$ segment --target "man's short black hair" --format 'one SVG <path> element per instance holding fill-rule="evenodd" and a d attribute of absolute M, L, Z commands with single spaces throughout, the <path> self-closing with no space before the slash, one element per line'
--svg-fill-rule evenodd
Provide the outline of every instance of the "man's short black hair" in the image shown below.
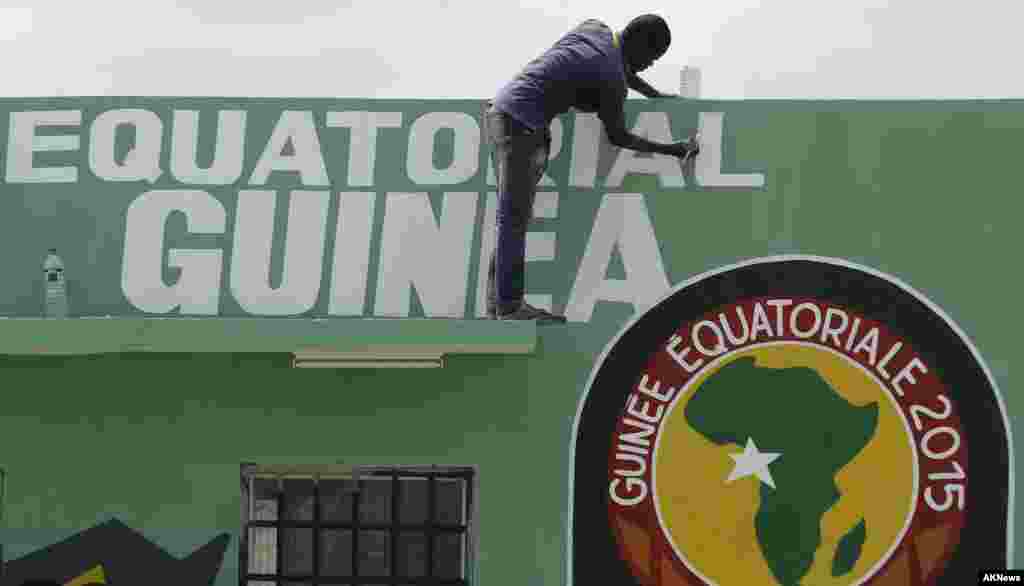
<path fill-rule="evenodd" d="M 653 14 L 645 14 L 635 18 L 628 23 L 622 33 L 627 50 L 640 52 L 645 56 L 656 58 L 660 57 L 666 53 L 671 43 L 671 33 L 666 21 L 660 16 Z"/>

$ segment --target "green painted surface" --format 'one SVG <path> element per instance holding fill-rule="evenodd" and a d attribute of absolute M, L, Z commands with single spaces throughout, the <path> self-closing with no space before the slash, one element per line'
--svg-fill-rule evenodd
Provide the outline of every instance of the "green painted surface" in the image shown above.
<path fill-rule="evenodd" d="M 536 345 L 536 325 L 531 322 L 496 322 L 487 320 L 413 319 L 307 319 L 294 318 L 272 319 L 236 318 L 90 318 L 52 319 L 15 318 L 0 320 L 0 354 L 17 355 L 46 354 L 92 354 L 126 352 L 188 353 L 207 352 L 245 353 L 288 352 L 310 347 L 326 348 L 335 351 L 352 351 L 399 346 L 403 348 L 435 348 L 445 353 L 502 354 L 531 353 Z"/>
<path fill-rule="evenodd" d="M 866 539 L 866 525 L 863 519 L 858 524 L 842 537 L 837 548 L 836 554 L 833 560 L 832 576 L 841 576 L 846 574 L 852 570 L 860 556 L 863 545 Z"/>
<path fill-rule="evenodd" d="M 564 581 L 568 450 L 575 407 L 597 355 L 636 310 L 630 302 L 598 301 L 590 313 L 564 327 L 538 329 L 535 355 L 450 356 L 444 369 L 424 371 L 307 371 L 291 369 L 287 353 L 179 353 L 60 357 L 12 356 L 0 358 L 0 463 L 9 473 L 4 538 L 8 558 L 25 554 L 114 515 L 176 554 L 185 554 L 223 530 L 238 535 L 239 519 L 238 465 L 241 461 L 368 464 L 479 464 L 479 576 L 483 584 L 560 584 Z M 556 233 L 555 259 L 529 263 L 527 292 L 550 295 L 556 311 L 583 304 L 571 295 L 602 204 L 619 192 L 641 193 L 669 283 L 677 283 L 713 267 L 750 257 L 793 252 L 839 257 L 868 265 L 901 278 L 943 307 L 974 341 L 1002 390 L 1014 430 L 1024 421 L 1024 403 L 1011 375 L 1024 322 L 1015 307 L 1019 296 L 1022 204 L 1017 150 L 1024 127 L 1024 102 L 636 102 L 629 102 L 630 121 L 642 112 L 667 112 L 679 138 L 697 128 L 699 113 L 724 112 L 723 173 L 765 173 L 764 188 L 707 188 L 687 177 L 686 187 L 663 187 L 656 176 L 630 173 L 619 186 L 604 182 L 613 162 L 604 151 L 591 186 L 571 186 L 568 138 L 548 170 L 559 199 L 556 217 L 537 220 L 536 229 Z M 188 186 L 208 191 L 225 209 L 225 229 L 207 234 L 190 233 L 180 213 L 167 220 L 166 248 L 223 251 L 224 265 L 216 287 L 220 317 L 258 317 L 241 305 L 231 285 L 239 189 L 370 191 L 380 194 L 373 216 L 363 316 L 374 316 L 388 272 L 382 249 L 388 230 L 385 192 L 426 191 L 435 216 L 446 206 L 442 192 L 487 193 L 483 170 L 454 185 L 420 185 L 407 177 L 410 124 L 426 112 L 463 112 L 479 119 L 479 102 L 201 99 L 67 98 L 0 102 L 0 137 L 9 137 L 9 111 L 81 108 L 85 123 L 112 108 L 149 108 L 168 126 L 174 109 L 196 110 L 207 116 L 198 152 L 209 163 L 216 110 L 245 109 L 250 121 L 242 179 L 225 186 Z M 76 184 L 0 183 L 1 314 L 37 317 L 42 303 L 41 263 L 47 247 L 57 246 L 67 267 L 73 315 L 150 316 L 130 304 L 122 288 L 127 209 L 145 190 L 184 188 L 167 174 L 152 185 L 139 181 L 101 181 L 88 171 L 88 129 L 81 131 L 83 151 L 35 155 L 49 166 L 78 164 L 82 172 Z M 273 173 L 264 187 L 248 181 L 280 113 L 283 109 L 315 111 L 331 186 L 303 186 L 293 173 Z M 370 186 L 348 185 L 348 129 L 322 129 L 327 110 L 403 112 L 402 128 L 380 130 L 375 175 Z M 465 286 L 458 281 L 451 291 L 468 291 L 459 316 L 474 317 L 484 209 L 480 198 L 465 247 L 471 248 Z M 338 202 L 332 199 L 327 216 L 328 251 L 317 271 L 320 293 L 303 318 L 327 316 Z M 288 207 L 283 198 L 273 213 L 275 232 L 269 281 L 281 282 Z M 166 339 L 212 346 L 216 328 L 185 323 Z M 408 316 L 430 315 L 422 307 L 445 305 L 414 290 Z M 237 583 L 234 542 L 216 586 Z M 637 269 L 621 248 L 609 274 L 618 279 Z M 20 346 L 45 330 L 32 327 L 33 333 L 0 335 Z M 451 157 L 452 138 L 441 132 L 435 148 Z M 274 320 L 281 341 L 291 336 L 286 320 Z M 177 274 L 164 257 L 163 278 L 173 283 Z M 270 349 L 271 341 L 245 340 L 246 348 Z M 138 336 L 138 326 L 126 321 L 123 340 Z M 1019 544 L 1024 525 L 1020 506 L 1014 524 Z M 432 268 L 442 270 L 448 257 L 435 253 Z M 169 138 L 163 137 L 162 166 L 167 168 Z M 565 136 L 572 134 L 575 120 L 563 117 Z M 17 328 L 16 320 L 0 321 L 0 328 Z M 1019 547 L 1015 566 L 1024 566 Z"/>

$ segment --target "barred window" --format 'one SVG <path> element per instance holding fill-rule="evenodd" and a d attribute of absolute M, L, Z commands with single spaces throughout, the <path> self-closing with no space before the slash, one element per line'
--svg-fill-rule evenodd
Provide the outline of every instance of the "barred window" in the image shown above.
<path fill-rule="evenodd" d="M 474 474 L 473 467 L 380 467 L 364 468 L 242 465 L 243 528 L 240 552 L 240 586 L 307 586 L 341 584 L 413 586 L 418 584 L 469 586 L 473 547 L 472 517 Z"/>

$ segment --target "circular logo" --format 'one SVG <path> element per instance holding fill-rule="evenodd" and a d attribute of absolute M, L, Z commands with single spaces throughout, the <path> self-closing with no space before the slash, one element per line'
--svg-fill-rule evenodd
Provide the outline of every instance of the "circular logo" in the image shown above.
<path fill-rule="evenodd" d="M 952 583 L 1007 558 L 1009 445 L 1001 402 L 985 368 L 959 332 L 939 310 L 891 280 L 872 272 L 820 259 L 760 260 L 684 285 L 625 329 L 600 358 L 578 417 L 575 439 L 574 529 L 592 528 L 584 540 L 593 552 L 613 551 L 617 562 L 593 561 L 608 576 L 626 575 L 641 585 L 847 586 L 872 585 L 927 586 Z M 585 513 L 600 502 L 577 483 L 580 477 L 602 482 L 601 510 L 611 536 L 606 547 Z M 992 458 L 970 469 L 968 447 Z M 992 521 L 987 535 L 974 517 Z M 601 462 L 599 477 L 589 466 Z M 573 546 L 578 568 L 581 547 Z"/>

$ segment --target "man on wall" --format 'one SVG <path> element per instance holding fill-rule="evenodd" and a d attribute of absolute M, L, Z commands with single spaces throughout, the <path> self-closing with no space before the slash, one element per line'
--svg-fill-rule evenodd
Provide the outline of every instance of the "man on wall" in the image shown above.
<path fill-rule="evenodd" d="M 572 108 L 586 112 L 596 112 L 603 123 L 609 140 L 614 146 L 647 153 L 660 153 L 685 159 L 699 152 L 695 140 L 670 144 L 652 142 L 632 134 L 625 128 L 624 105 L 630 87 L 648 98 L 673 97 L 657 91 L 637 76 L 666 53 L 672 39 L 666 21 L 657 15 L 648 14 L 632 19 L 622 31 L 614 31 L 601 21 L 587 20 L 565 35 L 541 56 L 531 62 L 513 79 L 500 90 L 485 113 L 484 126 L 493 153 L 498 190 L 495 249 L 490 260 L 487 308 L 489 318 L 501 320 L 535 320 L 539 323 L 565 323 L 565 318 L 532 306 L 524 301 L 525 243 L 526 228 L 532 213 L 537 186 L 547 166 L 551 138 L 549 126 L 554 118 Z"/>

